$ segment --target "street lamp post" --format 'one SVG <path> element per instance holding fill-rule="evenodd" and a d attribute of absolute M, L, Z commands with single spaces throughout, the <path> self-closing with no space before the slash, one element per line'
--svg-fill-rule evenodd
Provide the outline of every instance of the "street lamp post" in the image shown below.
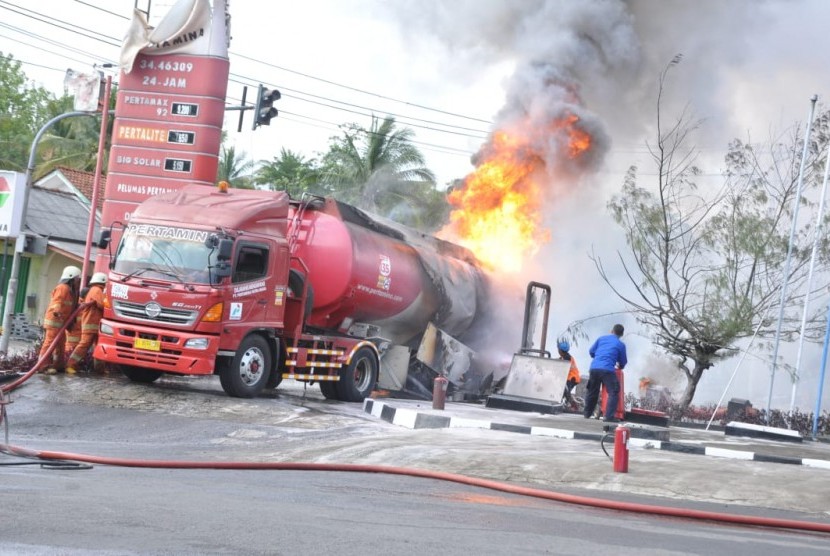
<path fill-rule="evenodd" d="M 2 322 L 2 335 L 0 335 L 0 353 L 6 353 L 8 349 L 11 316 L 18 283 L 18 270 L 20 262 L 20 257 L 25 239 L 25 235 L 22 231 L 16 242 L 14 252 L 5 299 Z M 25 187 L 23 193 L 22 213 L 23 217 L 21 229 L 25 224 L 25 220 L 35 164 L 37 146 L 44 133 L 54 124 L 66 118 L 77 116 L 93 116 L 98 113 L 75 111 L 56 116 L 47 122 L 37 133 L 32 143 L 25 179 Z"/>

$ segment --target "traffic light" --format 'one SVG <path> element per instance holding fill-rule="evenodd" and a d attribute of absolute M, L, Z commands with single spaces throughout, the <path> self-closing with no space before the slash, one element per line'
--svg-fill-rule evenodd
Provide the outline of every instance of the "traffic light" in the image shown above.
<path fill-rule="evenodd" d="M 270 125 L 270 120 L 278 115 L 278 110 L 273 107 L 273 103 L 281 98 L 281 94 L 279 90 L 275 89 L 266 89 L 261 83 L 259 87 L 252 128 L 254 131 L 258 126 L 265 125 Z"/>

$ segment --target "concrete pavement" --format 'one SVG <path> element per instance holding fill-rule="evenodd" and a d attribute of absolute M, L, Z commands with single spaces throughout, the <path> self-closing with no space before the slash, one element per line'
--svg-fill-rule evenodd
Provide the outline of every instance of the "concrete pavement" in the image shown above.
<path fill-rule="evenodd" d="M 461 428 L 494 430 L 567 439 L 613 443 L 613 429 L 607 432 L 601 420 L 583 418 L 580 414 L 568 413 L 548 414 L 487 408 L 484 403 L 446 402 L 443 410 L 433 409 L 431 402 L 399 399 L 368 399 L 363 403 L 365 412 L 392 424 L 412 429 L 437 428 Z M 704 424 L 678 424 L 667 427 L 657 427 L 628 422 L 624 424 L 631 430 L 629 450 L 654 449 L 692 455 L 805 466 L 830 470 L 830 443 L 812 441 L 772 440 L 734 434 L 727 435 L 723 425 L 714 425 L 706 429 Z"/>
<path fill-rule="evenodd" d="M 574 414 L 540 414 L 488 408 L 479 403 L 447 402 L 444 410 L 434 410 L 426 400 L 371 399 L 361 405 L 325 400 L 318 388 L 289 381 L 255 399 L 227 398 L 216 377 L 164 377 L 152 385 L 132 384 L 119 374 L 101 375 L 81 373 L 76 376 L 35 377 L 15 392 L 9 410 L 12 443 L 31 448 L 144 458 L 227 459 L 250 461 L 280 461 L 353 463 L 422 468 L 562 491 L 595 492 L 604 497 L 659 497 L 670 503 L 694 504 L 713 503 L 724 509 L 740 506 L 741 514 L 761 508 L 784 512 L 806 512 L 814 519 L 830 521 L 830 444 L 808 441 L 797 443 L 725 435 L 723 429 L 707 430 L 673 426 L 664 429 L 629 425 L 636 433 L 630 442 L 630 473 L 615 473 L 602 447 L 613 454 L 612 438 L 604 438 L 603 423 Z"/>

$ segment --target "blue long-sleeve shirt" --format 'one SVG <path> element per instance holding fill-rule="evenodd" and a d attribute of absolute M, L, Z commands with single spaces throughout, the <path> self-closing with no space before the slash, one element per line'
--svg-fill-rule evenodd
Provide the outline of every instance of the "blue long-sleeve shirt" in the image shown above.
<path fill-rule="evenodd" d="M 617 364 L 621 370 L 627 364 L 626 345 L 614 334 L 608 334 L 598 338 L 590 348 L 589 353 L 593 359 L 591 363 L 590 370 L 598 370 L 614 372 Z"/>

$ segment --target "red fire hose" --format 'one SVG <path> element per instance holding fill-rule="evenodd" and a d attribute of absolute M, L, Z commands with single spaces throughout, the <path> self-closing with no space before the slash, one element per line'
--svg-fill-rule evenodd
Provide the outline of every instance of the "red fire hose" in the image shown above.
<path fill-rule="evenodd" d="M 54 451 L 40 451 L 9 445 L 6 437 L 6 443 L 0 445 L 0 452 L 13 456 L 36 459 L 54 468 L 65 468 L 74 462 L 125 467 L 169 469 L 263 470 L 322 471 L 369 473 L 379 473 L 417 477 L 453 482 L 497 491 L 579 505 L 622 511 L 742 525 L 830 533 L 830 523 L 824 523 L 743 515 L 609 500 L 561 493 L 508 484 L 492 480 L 470 477 L 454 473 L 378 465 L 306 463 L 298 462 L 259 462 L 148 460 L 116 458 Z M 9 392 L 34 374 L 45 358 L 41 358 L 30 371 L 12 384 L 4 386 L 0 392 Z M 5 406 L 1 406 L 0 417 L 5 411 Z M 48 353 L 54 349 L 54 341 Z M 79 466 L 75 468 L 89 468 L 89 466 Z"/>
<path fill-rule="evenodd" d="M 181 469 L 254 470 L 324 471 L 393 474 L 447 481 L 509 493 L 573 504 L 623 511 L 707 521 L 724 522 L 742 525 L 789 529 L 830 533 L 830 524 L 795 520 L 752 516 L 607 500 L 561 493 L 508 484 L 491 480 L 470 477 L 454 473 L 388 466 L 356 464 L 334 464 L 291 462 L 258 462 L 139 460 L 97 456 L 55 451 L 37 451 L 9 445 L 0 445 L 0 451 L 12 455 L 50 461 L 71 462 L 142 468 Z"/>
<path fill-rule="evenodd" d="M 12 391 L 31 378 L 43 365 L 51 356 L 56 346 L 62 335 L 80 311 L 89 305 L 94 302 L 88 302 L 80 304 L 69 316 L 64 324 L 59 330 L 46 352 L 37 361 L 32 368 L 23 375 L 14 381 L 6 385 L 0 386 L 0 393 L 7 393 Z"/>

